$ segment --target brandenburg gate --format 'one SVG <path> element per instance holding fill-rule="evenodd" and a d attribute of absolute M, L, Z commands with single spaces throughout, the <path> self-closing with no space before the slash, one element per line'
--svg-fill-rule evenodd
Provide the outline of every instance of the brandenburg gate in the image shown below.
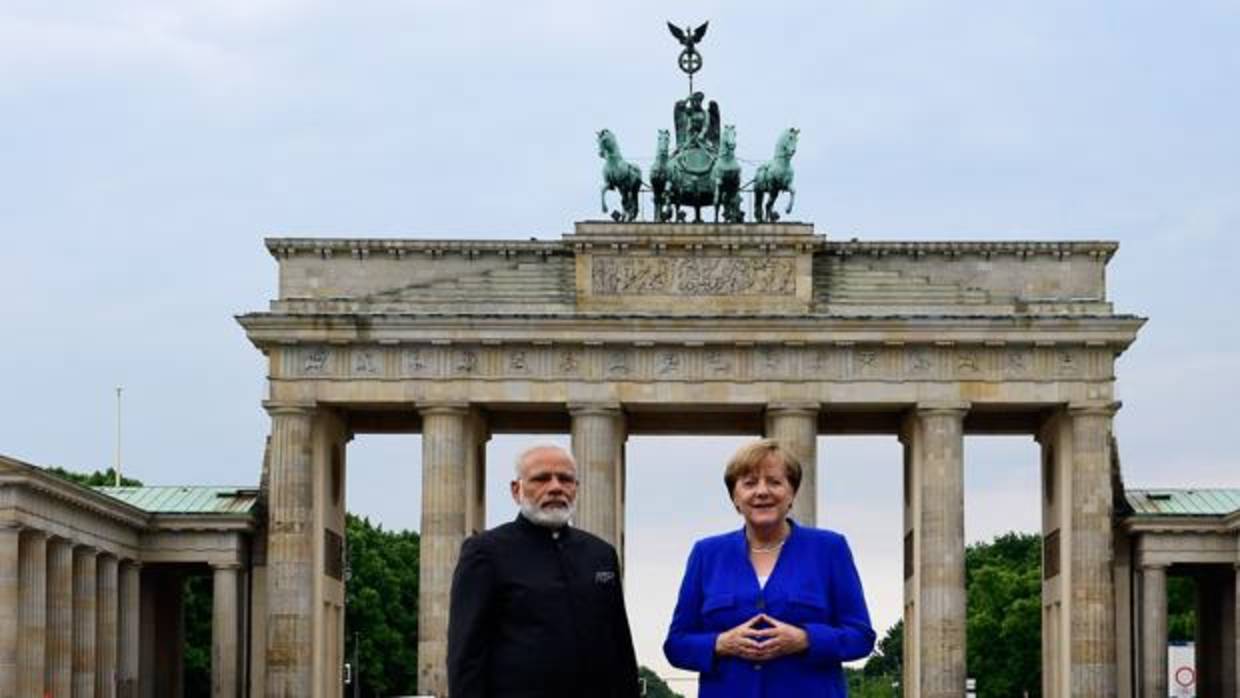
<path fill-rule="evenodd" d="M 1114 563 L 1116 475 L 1112 451 L 1116 358 L 1133 342 L 1144 319 L 1115 312 L 1106 294 L 1106 266 L 1118 247 L 1110 242 L 888 242 L 835 240 L 799 223 L 584 222 L 557 240 L 268 239 L 267 248 L 279 263 L 279 292 L 267 310 L 239 317 L 248 337 L 268 358 L 271 434 L 263 477 L 266 516 L 253 553 L 252 682 L 271 696 L 340 696 L 343 633 L 346 443 L 358 433 L 422 433 L 422 495 L 419 690 L 444 697 L 447 594 L 462 539 L 484 526 L 484 443 L 496 433 L 570 433 L 582 480 L 577 524 L 624 548 L 625 441 L 631 434 L 765 434 L 782 440 L 805 460 L 808 492 L 848 465 L 815 447 L 819 434 L 887 434 L 903 442 L 905 696 L 962 697 L 966 680 L 963 447 L 966 434 L 1028 434 L 1041 445 L 1043 533 L 1043 695 L 1109 697 L 1120 691 Z M 808 525 L 816 522 L 815 496 L 801 496 L 793 516 Z"/>

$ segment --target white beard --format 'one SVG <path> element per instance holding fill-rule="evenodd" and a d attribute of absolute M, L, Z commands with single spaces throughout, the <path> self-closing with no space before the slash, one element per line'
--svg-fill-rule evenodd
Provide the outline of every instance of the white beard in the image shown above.
<path fill-rule="evenodd" d="M 571 503 L 566 507 L 541 508 L 531 501 L 521 496 L 520 505 L 520 511 L 525 518 L 536 525 L 552 528 L 558 528 L 567 524 L 575 513 L 575 503 Z"/>

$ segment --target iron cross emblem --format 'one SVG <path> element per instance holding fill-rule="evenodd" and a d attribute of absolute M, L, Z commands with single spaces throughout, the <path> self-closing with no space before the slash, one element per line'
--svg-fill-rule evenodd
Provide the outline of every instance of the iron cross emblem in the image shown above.
<path fill-rule="evenodd" d="M 678 63 L 681 70 L 691 76 L 702 68 L 702 57 L 695 47 L 704 37 L 709 23 L 707 22 L 695 29 L 688 25 L 682 29 L 668 21 L 668 27 L 671 33 L 684 47 L 678 58 Z"/>

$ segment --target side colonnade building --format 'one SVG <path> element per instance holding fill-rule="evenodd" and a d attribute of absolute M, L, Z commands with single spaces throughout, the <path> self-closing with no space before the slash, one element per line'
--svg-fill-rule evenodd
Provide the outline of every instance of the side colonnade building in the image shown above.
<path fill-rule="evenodd" d="M 185 577 L 196 574 L 213 576 L 212 689 L 215 696 L 245 696 L 251 578 L 251 547 L 258 490 L 215 487 L 148 487 L 86 488 L 18 460 L 0 456 L 0 698 L 175 698 L 182 695 L 184 647 L 183 593 Z"/>

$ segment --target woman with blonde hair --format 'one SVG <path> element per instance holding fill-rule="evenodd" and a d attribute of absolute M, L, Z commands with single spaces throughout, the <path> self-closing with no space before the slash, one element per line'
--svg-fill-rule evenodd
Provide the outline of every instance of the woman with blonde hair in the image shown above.
<path fill-rule="evenodd" d="M 690 554 L 663 651 L 672 666 L 700 672 L 699 698 L 785 696 L 834 698 L 848 695 L 841 663 L 868 656 L 875 642 L 858 573 L 845 538 L 838 533 L 799 525 L 788 516 L 801 481 L 802 469 L 798 459 L 774 440 L 764 439 L 744 445 L 730 460 L 724 474 L 724 485 L 744 524 L 740 530 L 699 540 Z"/>

